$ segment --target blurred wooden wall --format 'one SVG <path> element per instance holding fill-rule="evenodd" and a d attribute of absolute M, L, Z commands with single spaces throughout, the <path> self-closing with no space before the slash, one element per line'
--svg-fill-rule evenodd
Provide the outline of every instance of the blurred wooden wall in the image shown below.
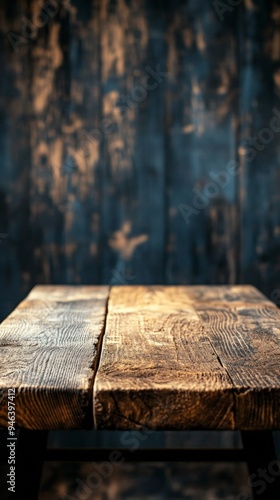
<path fill-rule="evenodd" d="M 51 0 L 45 1 L 7 0 L 0 3 L 1 57 L 0 106 L 0 314 L 2 319 L 35 283 L 194 283 L 253 283 L 269 295 L 280 283 L 280 170 L 280 2 L 260 0 L 221 2 L 210 0 L 169 0 L 152 2 L 147 0 Z M 212 185 L 215 173 L 230 170 L 227 178 L 219 175 L 225 186 Z M 196 199 L 197 193 L 204 193 L 204 198 Z"/>

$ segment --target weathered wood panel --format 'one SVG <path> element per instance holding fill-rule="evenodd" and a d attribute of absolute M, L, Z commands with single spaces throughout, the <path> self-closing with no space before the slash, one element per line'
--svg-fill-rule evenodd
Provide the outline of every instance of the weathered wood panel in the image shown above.
<path fill-rule="evenodd" d="M 168 87 L 166 96 L 167 180 L 169 220 L 168 225 L 168 252 L 166 274 L 169 283 L 234 283 L 237 278 L 237 209 L 236 200 L 237 194 L 236 175 L 232 175 L 235 156 L 235 138 L 237 122 L 237 64 L 236 15 L 232 12 L 232 17 L 220 22 L 216 14 L 212 0 L 202 2 L 177 0 L 168 3 L 167 52 Z"/>
<path fill-rule="evenodd" d="M 279 429 L 280 421 L 280 316 L 278 308 L 253 287 L 237 287 L 233 289 L 218 290 L 215 286 L 210 300 L 206 293 L 202 293 L 200 299 L 196 301 L 195 309 L 202 322 L 204 330 L 220 362 L 226 370 L 234 388 L 234 412 L 235 428 L 243 430 L 253 430 L 270 428 Z"/>
<path fill-rule="evenodd" d="M 0 332 L 1 363 L 0 370 L 0 426 L 7 426 L 7 413 L 8 389 L 15 389 L 16 426 L 31 429 L 70 429 L 92 427 L 92 384 L 104 325 L 108 292 L 108 287 L 37 286 L 29 295 L 1 325 Z"/>
<path fill-rule="evenodd" d="M 0 243 L 0 321 L 4 318 L 29 291 L 32 271 L 32 242 L 30 238 L 29 214 L 30 162 L 31 153 L 30 144 L 30 85 L 32 69 L 29 57 L 29 46 L 24 44 L 20 53 L 14 51 L 8 38 L 10 32 L 20 32 L 22 25 L 21 17 L 28 13 L 28 1 L 24 0 L 20 2 L 0 2 L 0 65 L 1 69 L 0 94 Z"/>
<path fill-rule="evenodd" d="M 272 139 L 270 123 L 275 109 L 280 110 L 279 93 L 279 6 L 277 0 L 269 2 L 243 2 L 219 15 L 212 0 L 202 2 L 181 0 L 160 2 L 113 0 L 58 1 L 55 14 L 44 12 L 40 0 L 1 2 L 0 30 L 1 58 L 0 110 L 1 120 L 0 143 L 0 319 L 37 283 L 207 283 L 252 282 L 268 295 L 279 286 L 279 120 L 273 121 L 276 130 Z M 229 163 L 237 159 L 239 171 L 229 173 L 229 183 L 221 176 L 218 181 L 226 187 L 212 187 L 219 172 L 225 172 Z M 147 66 L 165 73 L 148 79 Z M 187 215 L 182 204 L 194 210 L 187 225 L 182 214 Z M 209 195 L 195 200 L 198 192 Z M 10 39 L 11 31 L 22 38 Z M 256 135 L 257 145 L 251 143 Z"/>
<path fill-rule="evenodd" d="M 240 186 L 240 204 L 241 220 L 240 224 L 241 244 L 240 258 L 241 282 L 250 281 L 270 295 L 273 289 L 280 285 L 280 263 L 279 259 L 280 239 L 280 216 L 279 205 L 280 183 L 279 157 L 280 147 L 280 9 L 279 2 L 275 1 L 263 2 L 243 2 L 239 12 L 239 27 L 240 39 L 239 50 L 240 72 L 239 80 L 240 94 L 240 108 L 239 112 L 240 126 L 239 142 Z"/>
<path fill-rule="evenodd" d="M 33 69 L 31 93 L 31 149 L 32 153 L 30 173 L 31 182 L 30 225 L 34 256 L 35 279 L 42 283 L 96 283 L 101 281 L 100 269 L 98 265 L 100 258 L 100 211 L 101 189 L 100 166 L 100 146 L 102 131 L 100 131 L 100 100 L 99 9 L 97 2 L 84 2 L 82 11 L 67 2 L 58 11 L 57 15 L 49 20 L 47 28 L 41 32 L 31 49 L 31 65 Z M 34 2 L 32 12 L 38 11 L 38 2 Z"/>
<path fill-rule="evenodd" d="M 240 286 L 210 287 L 203 286 L 191 287 L 116 287 L 111 290 L 105 332 L 99 366 L 94 383 L 94 413 L 95 425 L 99 428 L 135 429 L 139 428 L 176 429 L 278 429 L 280 424 L 280 355 L 279 326 L 280 314 L 276 306 L 253 287 Z"/>
<path fill-rule="evenodd" d="M 100 16 L 101 26 L 101 78 L 103 115 L 109 122 L 110 126 L 103 142 L 102 156 L 103 175 L 102 232 L 106 238 L 102 255 L 103 265 L 103 279 L 106 283 L 112 279 L 112 274 L 119 275 L 118 285 L 132 279 L 136 282 L 150 283 L 164 282 L 165 207 L 164 94 L 164 87 L 166 79 L 165 66 L 165 31 L 163 2 L 155 4 L 146 0 L 138 2 L 117 2 L 110 0 L 103 3 Z"/>

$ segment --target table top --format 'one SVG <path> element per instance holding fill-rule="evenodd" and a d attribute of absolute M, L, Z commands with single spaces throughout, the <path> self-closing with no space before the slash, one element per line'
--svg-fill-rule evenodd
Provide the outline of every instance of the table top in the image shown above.
<path fill-rule="evenodd" d="M 114 286 L 36 286 L 28 296 L 0 326 L 1 365 L 0 370 L 0 425 L 7 426 L 7 410 L 8 390 L 14 390 L 16 395 L 16 426 L 32 429 L 104 428 L 109 429 L 236 429 L 241 430 L 280 429 L 280 312 L 276 306 L 252 286 Z"/>

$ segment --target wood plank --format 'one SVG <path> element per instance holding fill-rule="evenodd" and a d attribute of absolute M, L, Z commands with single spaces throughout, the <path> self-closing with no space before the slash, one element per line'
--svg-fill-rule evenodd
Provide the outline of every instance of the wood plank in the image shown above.
<path fill-rule="evenodd" d="M 205 301 L 197 302 L 195 308 L 197 313 L 207 330 L 207 335 L 215 351 L 228 374 L 234 386 L 234 402 L 235 425 L 237 429 L 248 430 L 279 429 L 280 425 L 280 313 L 278 309 L 273 303 L 266 299 L 261 300 L 262 293 L 259 300 L 251 300 L 249 296 L 243 300 L 230 300 L 230 292 L 226 302 L 218 300 L 210 302 Z"/>
<path fill-rule="evenodd" d="M 221 22 L 216 12 L 212 0 L 203 1 L 203 9 L 200 2 L 187 2 L 183 0 L 173 0 L 165 4 L 167 23 L 166 29 L 168 85 L 166 95 L 166 151 L 168 207 L 168 238 L 166 274 L 166 282 L 171 284 L 198 283 L 235 283 L 237 274 L 238 246 L 238 235 L 237 176 L 226 173 L 228 164 L 236 158 L 236 146 L 235 139 L 238 122 L 238 109 L 236 27 L 236 9 Z M 228 178 L 225 183 L 225 174 Z"/>
<path fill-rule="evenodd" d="M 83 1 L 80 10 L 63 1 L 57 14 L 40 33 L 35 43 L 31 45 L 32 91 L 30 131 L 31 129 L 30 196 L 29 232 L 33 253 L 32 266 L 35 270 L 36 282 L 45 283 L 86 284 L 101 283 L 100 262 L 102 255 L 99 248 L 101 235 L 100 226 L 101 181 L 100 162 L 100 145 L 103 135 L 100 118 L 99 37 L 99 0 Z M 34 0 L 33 5 L 34 12 L 40 12 L 42 5 L 39 0 Z"/>
<path fill-rule="evenodd" d="M 124 283 L 143 283 L 148 284 L 164 282 L 165 212 L 165 184 L 164 93 L 166 75 L 157 74 L 165 71 L 166 44 L 165 39 L 164 6 L 162 1 L 155 2 L 131 0 L 128 4 L 120 0 L 101 2 L 100 22 L 101 28 L 100 53 L 101 61 L 102 115 L 111 125 L 102 142 L 103 187 L 102 210 L 102 229 L 104 236 L 104 246 L 102 250 L 103 272 L 103 282 Z"/>
<path fill-rule="evenodd" d="M 249 282 L 260 288 L 270 296 L 273 290 L 280 287 L 280 262 L 279 258 L 280 236 L 280 171 L 279 166 L 280 144 L 279 138 L 280 128 L 280 75 L 279 71 L 280 59 L 279 41 L 280 37 L 280 6 L 278 0 L 271 0 L 271 2 L 242 2 L 238 8 L 239 20 L 239 53 L 240 125 L 238 130 L 239 142 L 238 146 L 239 176 L 240 228 L 241 243 L 240 256 L 240 282 Z"/>
<path fill-rule="evenodd" d="M 95 423 L 98 428 L 139 428 L 144 427 L 162 429 L 207 428 L 218 429 L 234 427 L 232 385 L 227 373 L 218 360 L 193 305 L 193 301 L 185 287 L 137 287 L 115 287 L 111 290 L 109 302 L 106 329 L 99 367 L 94 385 L 94 405 Z"/>
<path fill-rule="evenodd" d="M 32 69 L 30 65 L 30 50 L 31 40 L 14 38 L 12 34 L 21 34 L 23 23 L 23 16 L 29 16 L 30 2 L 26 0 L 11 3 L 0 2 L 0 64 L 2 75 L 0 86 L 0 154 L 1 158 L 0 179 L 0 308 L 0 322 L 4 319 L 27 294 L 31 287 L 30 278 L 33 263 L 32 258 L 32 242 L 29 231 L 30 209 L 29 204 L 30 180 L 29 175 L 31 160 L 30 135 L 30 117 L 31 103 L 30 94 Z"/>
<path fill-rule="evenodd" d="M 108 287 L 84 286 L 37 286 L 9 317 L 1 324 L 0 331 L 1 363 L 0 370 L 0 425 L 7 426 L 7 389 L 16 389 L 16 427 L 31 429 L 64 429 L 88 427 L 92 425 L 92 385 L 105 318 L 108 293 Z"/>
<path fill-rule="evenodd" d="M 276 306 L 252 286 L 238 286 L 148 287 L 116 287 L 111 291 L 105 332 L 99 368 L 94 382 L 94 411 L 95 425 L 99 428 L 138 428 L 145 427 L 163 429 L 272 429 L 280 426 L 280 329 L 279 324 L 280 314 Z"/>

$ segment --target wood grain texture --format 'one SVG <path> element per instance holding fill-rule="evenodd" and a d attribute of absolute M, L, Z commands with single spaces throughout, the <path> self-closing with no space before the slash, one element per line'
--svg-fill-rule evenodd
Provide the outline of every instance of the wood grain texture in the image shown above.
<path fill-rule="evenodd" d="M 164 283 L 165 209 L 165 174 L 164 111 L 165 107 L 164 94 L 166 75 L 158 74 L 158 70 L 165 73 L 165 29 L 163 1 L 155 3 L 146 0 L 139 2 L 108 1 L 101 3 L 100 21 L 101 25 L 101 70 L 102 112 L 104 117 L 111 125 L 105 136 L 102 144 L 103 190 L 104 195 L 102 204 L 103 224 L 102 230 L 107 239 L 102 253 L 103 267 L 103 280 L 108 283 L 114 275 L 120 274 L 117 284 L 128 283 L 130 278 L 137 283 Z"/>
<path fill-rule="evenodd" d="M 280 280 L 280 263 L 279 259 L 280 237 L 280 214 L 279 210 L 280 172 L 278 162 L 280 151 L 280 53 L 279 48 L 280 26 L 280 6 L 277 0 L 269 2 L 243 2 L 238 11 L 238 30 L 240 34 L 239 53 L 240 68 L 239 77 L 240 101 L 238 144 L 238 159 L 240 167 L 239 184 L 240 230 L 241 241 L 240 256 L 240 280 L 244 282 L 249 281 L 269 295 L 274 288 L 279 288 Z"/>
<path fill-rule="evenodd" d="M 227 174 L 228 180 L 224 183 L 224 173 L 228 163 L 235 160 L 235 139 L 237 124 L 237 70 L 236 9 L 220 23 L 215 11 L 213 0 L 190 2 L 180 0 L 167 2 L 165 9 L 167 21 L 166 33 L 167 39 L 167 60 L 168 82 L 166 93 L 166 143 L 168 223 L 168 241 L 166 263 L 166 283 L 194 284 L 233 283 L 237 281 L 238 254 L 238 207 L 236 201 L 238 194 L 237 176 Z M 223 182 L 216 181 L 221 176 Z"/>
<path fill-rule="evenodd" d="M 280 427 L 280 334 L 279 324 L 280 314 L 276 306 L 265 298 L 258 290 L 250 286 L 144 287 L 131 287 L 114 287 L 110 294 L 106 327 L 99 367 L 94 384 L 94 413 L 95 425 L 99 428 L 135 429 L 144 427 L 162 429 L 275 429 Z"/>
<path fill-rule="evenodd" d="M 34 288 L 29 295 L 1 325 L 0 330 L 1 363 L 0 370 L 0 425 L 7 426 L 7 391 L 12 388 L 16 389 L 16 424 L 18 428 L 37 429 L 65 429 L 91 427 L 92 423 L 92 383 L 104 325 L 108 292 L 108 287 L 82 286 L 78 287 L 68 286 L 39 286 Z"/>
<path fill-rule="evenodd" d="M 29 15 L 29 4 L 27 0 L 12 3 L 0 2 L 0 64 L 3 71 L 0 86 L 0 153 L 1 157 L 0 176 L 0 233 L 8 235 L 4 241 L 0 236 L 0 322 L 4 319 L 24 297 L 30 289 L 29 280 L 32 273 L 32 243 L 29 230 L 29 206 L 28 195 L 30 188 L 30 167 L 31 161 L 29 113 L 30 109 L 30 87 L 31 73 L 29 45 L 21 45 L 21 53 L 16 53 L 12 48 L 8 38 L 9 32 L 20 33 L 22 25 L 22 16 Z"/>
<path fill-rule="evenodd" d="M 100 173 L 100 146 L 104 134 L 100 128 L 100 107 L 99 7 L 99 2 L 83 2 L 83 11 L 79 10 L 66 1 L 59 9 L 57 15 L 49 20 L 47 29 L 41 30 L 35 42 L 31 47 L 31 60 L 30 64 L 33 69 L 31 93 L 31 166 L 29 170 L 31 187 L 30 208 L 30 223 L 32 247 L 34 257 L 35 281 L 42 283 L 88 284 L 101 282 L 98 263 L 100 248 L 100 207 L 102 195 Z M 33 4 L 33 13 L 42 8 L 36 0 Z"/>

